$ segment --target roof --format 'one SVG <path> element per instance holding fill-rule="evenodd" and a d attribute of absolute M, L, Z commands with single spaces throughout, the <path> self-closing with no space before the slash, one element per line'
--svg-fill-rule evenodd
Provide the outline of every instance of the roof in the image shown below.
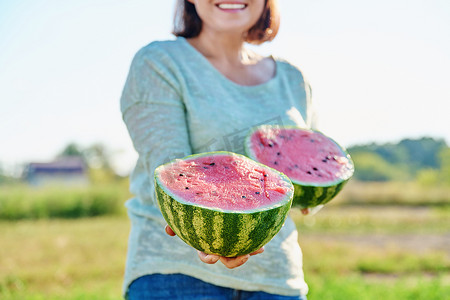
<path fill-rule="evenodd" d="M 28 164 L 25 171 L 28 176 L 32 174 L 34 175 L 39 174 L 78 174 L 86 172 L 86 165 L 81 157 L 74 156 L 72 157 L 68 157 L 62 157 L 55 160 L 51 162 L 39 163 L 34 162 Z"/>

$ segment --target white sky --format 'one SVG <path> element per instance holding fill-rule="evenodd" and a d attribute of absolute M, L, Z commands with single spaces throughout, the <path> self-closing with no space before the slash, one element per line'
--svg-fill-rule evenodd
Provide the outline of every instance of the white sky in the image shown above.
<path fill-rule="evenodd" d="M 69 142 L 75 142 L 85 147 L 99 141 L 114 151 L 117 166 L 123 172 L 130 170 L 136 157 L 119 112 L 119 98 L 132 57 L 139 48 L 153 40 L 170 38 L 174 0 L 115 0 L 65 1 L 47 0 L 0 0 L 0 147 L 0 163 L 6 166 L 18 165 L 28 161 L 48 161 Z M 450 0 L 381 0 L 377 1 L 355 0 L 279 0 L 282 17 L 280 32 L 275 41 L 262 47 L 260 52 L 286 58 L 302 69 L 312 86 L 320 117 L 320 128 L 345 146 L 371 142 L 395 142 L 407 137 L 414 138 L 425 136 L 444 138 L 450 144 L 450 91 L 448 87 L 450 64 Z"/>

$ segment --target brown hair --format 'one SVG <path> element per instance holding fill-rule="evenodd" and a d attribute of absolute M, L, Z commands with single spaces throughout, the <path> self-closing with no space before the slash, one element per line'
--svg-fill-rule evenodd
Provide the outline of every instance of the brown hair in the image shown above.
<path fill-rule="evenodd" d="M 261 16 L 252 28 L 249 29 L 245 37 L 246 42 L 254 44 L 261 44 L 267 41 L 273 40 L 277 34 L 280 22 L 278 7 L 276 0 L 265 0 L 265 7 Z M 202 29 L 202 21 L 196 12 L 195 5 L 186 0 L 178 0 L 174 18 L 174 28 L 173 33 L 175 36 L 179 36 L 187 38 L 192 38 L 198 36 Z"/>

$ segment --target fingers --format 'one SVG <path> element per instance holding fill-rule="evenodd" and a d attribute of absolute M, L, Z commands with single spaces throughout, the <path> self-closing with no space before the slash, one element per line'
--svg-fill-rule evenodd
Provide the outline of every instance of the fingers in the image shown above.
<path fill-rule="evenodd" d="M 262 247 L 256 251 L 249 254 L 251 256 L 259 254 L 264 252 L 264 247 Z"/>
<path fill-rule="evenodd" d="M 250 257 L 264 252 L 264 247 L 261 247 L 261 248 L 247 255 L 245 255 L 237 257 L 229 258 L 225 257 L 221 257 L 220 260 L 227 268 L 232 269 L 240 266 L 247 262 Z"/>
<path fill-rule="evenodd" d="M 220 260 L 227 268 L 232 269 L 236 268 L 246 263 L 250 257 L 251 256 L 259 254 L 264 252 L 264 247 L 261 247 L 261 248 L 254 252 L 246 255 L 235 257 L 222 257 L 217 255 L 209 254 L 199 251 L 197 251 L 199 257 L 202 262 L 210 264 L 214 264 L 218 261 Z"/>
<path fill-rule="evenodd" d="M 201 251 L 197 251 L 199 257 L 202 262 L 209 264 L 215 264 L 218 260 L 219 262 L 220 256 L 211 254 L 207 254 Z"/>
<path fill-rule="evenodd" d="M 229 258 L 227 257 L 220 257 L 220 260 L 227 268 L 232 269 L 240 266 L 247 262 L 250 257 L 250 254 L 245 255 L 236 257 Z"/>
<path fill-rule="evenodd" d="M 165 231 L 168 235 L 173 236 L 177 235 L 175 233 L 169 225 L 166 225 L 165 227 Z"/>

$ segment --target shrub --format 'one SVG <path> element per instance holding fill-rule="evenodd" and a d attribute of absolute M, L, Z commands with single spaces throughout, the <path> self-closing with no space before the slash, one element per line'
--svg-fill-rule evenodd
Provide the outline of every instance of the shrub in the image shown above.
<path fill-rule="evenodd" d="M 123 207 L 122 203 L 129 197 L 126 186 L 112 185 L 81 187 L 73 188 L 59 187 L 34 188 L 22 185 L 3 187 L 0 191 L 0 219 L 12 220 L 25 219 L 58 218 L 73 218 L 88 217 L 121 213 Z"/>

